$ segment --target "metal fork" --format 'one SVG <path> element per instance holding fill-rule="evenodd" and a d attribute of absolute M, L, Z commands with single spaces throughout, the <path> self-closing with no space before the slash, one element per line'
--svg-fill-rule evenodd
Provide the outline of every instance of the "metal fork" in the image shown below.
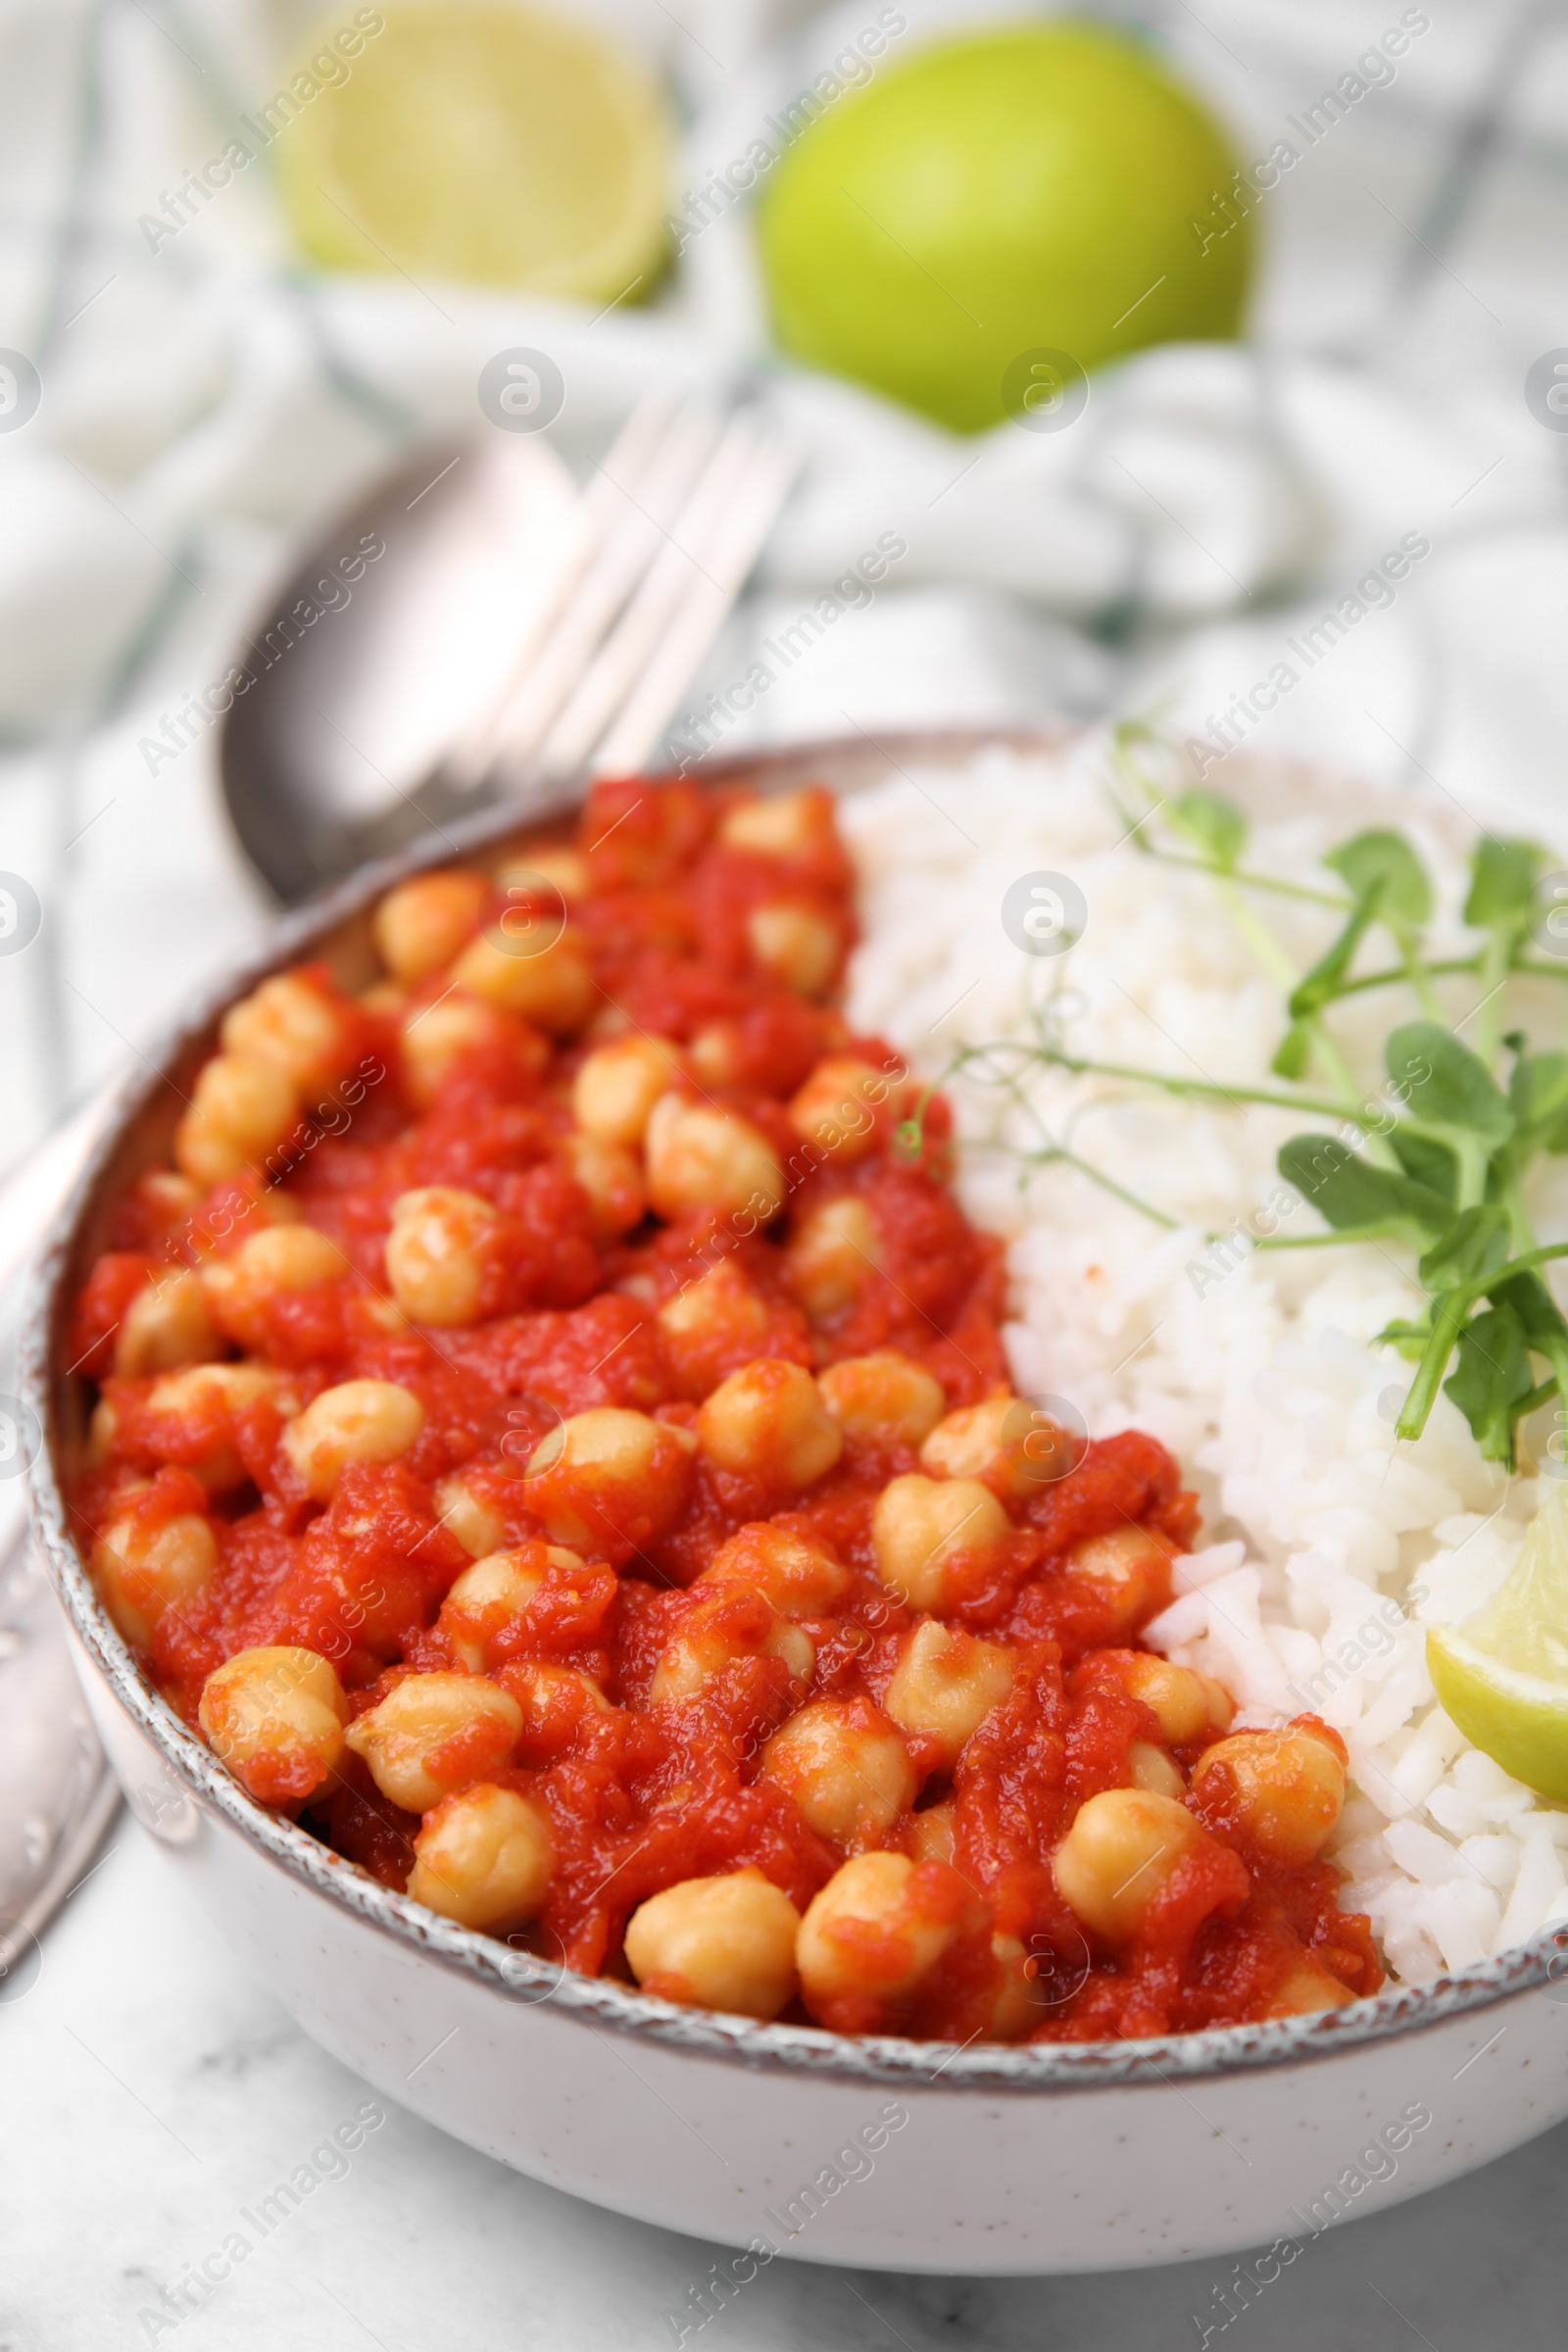
<path fill-rule="evenodd" d="M 517 656 L 505 692 L 456 746 L 443 771 L 448 788 L 470 791 L 488 783 L 509 794 L 575 772 L 604 774 L 636 770 L 652 754 L 743 586 L 790 486 L 800 459 L 748 404 L 724 411 L 698 397 L 678 398 L 662 389 L 644 396 L 597 471 L 583 503 L 588 527 L 582 547 Z"/>
<path fill-rule="evenodd" d="M 565 777 L 647 765 L 751 569 L 798 464 L 755 399 L 664 392 L 644 397 L 580 494 L 548 445 L 492 433 L 418 450 L 328 527 L 238 650 L 246 680 L 222 722 L 219 775 L 236 838 L 280 898 L 292 902 L 427 830 L 439 833 L 493 800 L 536 798 Z"/>

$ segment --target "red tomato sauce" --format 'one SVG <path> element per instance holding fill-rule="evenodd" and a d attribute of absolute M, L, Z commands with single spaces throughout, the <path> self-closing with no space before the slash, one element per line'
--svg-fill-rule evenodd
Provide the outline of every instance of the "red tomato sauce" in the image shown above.
<path fill-rule="evenodd" d="M 482 1673 L 521 1707 L 524 1729 L 502 1754 L 485 1729 L 458 1734 L 430 1758 L 445 1787 L 480 1779 L 544 1808 L 553 1857 L 547 1894 L 511 1940 L 589 1973 L 628 1974 L 622 1937 L 639 1904 L 674 1885 L 756 1867 L 803 1912 L 847 1859 L 762 1765 L 769 1738 L 810 1701 L 860 1701 L 873 1724 L 923 1617 L 880 1569 L 874 1513 L 891 1479 L 923 1477 L 920 1450 L 894 1432 L 847 1434 L 837 1462 L 804 1486 L 689 1448 L 718 1385 L 760 1358 L 817 1371 L 890 1350 L 936 1377 L 949 1415 L 1007 1390 L 1001 1246 L 970 1227 L 952 1194 L 951 1115 L 938 1098 L 910 1131 L 915 1091 L 887 1041 L 848 1033 L 832 986 L 855 936 L 852 872 L 823 796 L 806 796 L 801 840 L 781 853 L 723 839 L 725 813 L 747 797 L 637 782 L 596 786 L 570 845 L 578 860 L 566 935 L 592 974 L 587 1019 L 553 1031 L 510 1007 L 452 1056 L 424 1103 L 412 1040 L 465 990 L 451 964 L 351 1001 L 320 968 L 300 975 L 330 1033 L 326 1080 L 300 1081 L 300 1114 L 273 1149 L 217 1177 L 158 1171 L 131 1189 L 78 1300 L 70 1355 L 99 1386 L 93 1446 L 71 1498 L 80 1539 L 149 1675 L 192 1725 L 214 1670 L 256 1646 L 299 1647 L 331 1661 L 354 1721 L 414 1676 L 466 1671 L 438 1618 L 474 1553 L 551 1541 L 534 1454 L 572 1416 L 614 1407 L 683 1433 L 679 1508 L 633 1496 L 485 1641 Z M 1304 1970 L 1332 2003 L 1383 1982 L 1367 1920 L 1338 1910 L 1338 1873 L 1320 1858 L 1286 1865 L 1250 1843 L 1246 1818 L 1189 1777 L 1220 1727 L 1174 1743 L 1123 1677 L 1199 1524 L 1175 1461 L 1152 1438 L 1127 1433 L 1067 1450 L 1055 1475 L 1004 1495 L 1005 1533 L 946 1556 L 940 1622 L 1010 1653 L 1012 1684 L 951 1758 L 932 1732 L 903 1733 L 918 1796 L 865 1843 L 913 1860 L 921 1904 L 949 1938 L 943 1960 L 890 2009 L 894 1966 L 871 1925 L 859 1930 L 856 1985 L 786 2016 L 960 2039 L 995 2028 L 999 1937 L 1014 1958 L 1029 2009 L 1009 2036 L 1081 2041 L 1245 2022 L 1276 2014 Z M 733 1114 L 776 1155 L 784 1193 L 775 1214 L 700 1204 L 607 1227 L 574 1156 L 573 1081 L 597 1046 L 641 1033 L 685 1055 L 685 1100 Z M 1130 1938 L 1106 1939 L 1065 1901 L 1053 1859 L 1087 1801 L 1131 1787 L 1153 1746 L 1200 1834 Z M 728 1657 L 694 1694 L 661 1699 L 655 1677 L 709 1588 L 696 1583 L 736 1530 L 763 1522 L 807 1539 L 849 1573 L 829 1609 L 796 1618 L 813 1661 L 805 1679 L 764 1646 L 774 1611 L 755 1592 L 725 1587 L 713 1621 Z M 404 1887 L 421 1827 L 349 1748 L 324 1779 L 257 1767 L 249 1785 L 385 1886 Z M 387 1271 L 395 1203 L 423 1188 L 454 1188 L 489 1208 L 472 1311 L 439 1326 L 400 1311 Z M 416 1436 L 392 1459 L 349 1459 L 328 1492 L 311 1492 L 286 1436 L 315 1397 L 354 1382 L 393 1383 L 422 1408 Z M 849 1056 L 883 1075 L 864 1149 L 804 1138 L 790 1103 L 826 1055 Z M 257 1236 L 302 1224 L 333 1245 L 338 1270 L 302 1288 L 222 1285 Z M 833 971 L 808 989 L 767 963 L 752 916 L 784 904 Z M 834 1292 L 812 1275 L 802 1239 L 830 1205 L 870 1243 Z M 264 1368 L 253 1395 L 168 1392 L 206 1361 Z M 171 1527 L 210 1565 L 170 1597 L 149 1560 Z M 1141 1586 L 1095 1573 L 1095 1544 L 1145 1530 Z M 718 1268 L 730 1302 L 691 1329 L 667 1311 Z M 138 1336 L 182 1274 L 194 1337 Z M 494 882 L 479 911 L 492 930 L 520 896 Z"/>

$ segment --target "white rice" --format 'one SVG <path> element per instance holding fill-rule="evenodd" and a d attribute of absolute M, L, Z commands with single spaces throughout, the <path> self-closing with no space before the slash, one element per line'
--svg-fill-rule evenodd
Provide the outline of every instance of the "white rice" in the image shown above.
<path fill-rule="evenodd" d="M 1271 1202 L 1291 1234 L 1319 1225 L 1281 1184 L 1274 1157 L 1286 1136 L 1333 1119 L 1199 1101 L 1036 1067 L 1022 1107 L 963 1076 L 948 1087 L 969 1146 L 957 1188 L 971 1217 L 1009 1238 L 1011 1364 L 1020 1390 L 1068 1399 L 1096 1437 L 1137 1425 L 1165 1442 L 1202 1496 L 1205 1546 L 1177 1570 L 1178 1599 L 1147 1633 L 1152 1644 L 1221 1679 L 1253 1727 L 1313 1709 L 1344 1735 L 1353 1786 L 1332 1852 L 1347 1876 L 1346 1906 L 1369 1912 L 1393 1972 L 1407 1982 L 1477 1962 L 1568 1916 L 1568 1812 L 1537 1797 L 1468 1744 L 1435 1702 L 1423 1656 L 1426 1626 L 1467 1619 L 1508 1574 L 1545 1483 L 1485 1464 L 1463 1417 L 1442 1396 L 1420 1443 L 1396 1446 L 1392 1414 L 1412 1368 L 1373 1335 L 1424 1303 L 1407 1251 L 1392 1244 L 1256 1252 L 1244 1222 Z M 895 1043 L 923 1075 L 941 1076 L 956 1046 L 1025 1036 L 1031 1010 L 1054 993 L 1069 1051 L 1099 1059 L 1262 1086 L 1287 1021 L 1282 994 L 1205 878 L 1158 863 L 1131 846 L 1108 791 L 1107 744 L 1092 736 L 1051 755 L 988 751 L 963 769 L 919 767 L 844 802 L 841 821 L 860 874 L 864 943 L 851 971 L 850 1018 Z M 1354 796 L 1310 795 L 1252 834 L 1247 865 L 1338 890 L 1316 859 L 1370 819 Z M 1064 956 L 1026 956 L 1004 932 L 1000 906 L 1010 883 L 1040 869 L 1068 875 L 1085 894 L 1088 929 Z M 1387 1031 L 1419 1009 L 1401 987 L 1337 1005 L 1330 1021 L 1359 1081 L 1376 1092 Z M 1432 954 L 1471 952 L 1460 911 L 1469 882 L 1451 821 L 1408 825 L 1439 891 Z M 1039 1147 L 1031 1109 L 1050 1136 L 1182 1222 L 1168 1232 L 1059 1159 L 1020 1183 L 1016 1158 L 985 1142 Z M 1330 911 L 1272 896 L 1250 896 L 1274 939 L 1303 970 L 1338 927 Z M 1507 1021 L 1551 1044 L 1562 1002 L 1551 982 L 1511 988 Z M 1568 1162 L 1553 1160 L 1532 1178 L 1538 1230 L 1568 1230 Z M 1470 1011 L 1477 990 L 1465 977 L 1444 983 L 1450 1019 Z M 1245 1231 L 1217 1252 L 1207 1235 Z"/>

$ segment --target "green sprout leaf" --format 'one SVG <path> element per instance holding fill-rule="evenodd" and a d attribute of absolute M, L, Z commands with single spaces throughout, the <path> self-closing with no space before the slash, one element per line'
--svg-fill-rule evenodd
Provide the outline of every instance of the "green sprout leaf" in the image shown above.
<path fill-rule="evenodd" d="M 1375 918 L 1376 895 L 1370 900 L 1359 901 L 1335 942 L 1298 983 L 1288 999 L 1288 1008 L 1294 1022 L 1310 1019 L 1339 994 L 1362 936 Z"/>
<path fill-rule="evenodd" d="M 1465 1417 L 1477 1439 L 1484 1458 L 1514 1466 L 1514 1424 L 1520 1407 L 1531 1395 L 1534 1387 L 1525 1327 L 1511 1303 L 1488 1309 L 1462 1328 L 1458 1336 L 1456 1369 L 1444 1385 L 1446 1393 Z"/>
<path fill-rule="evenodd" d="M 1466 956 L 1430 958 L 1426 939 L 1436 901 L 1431 875 L 1408 837 L 1391 828 L 1368 828 L 1341 844 L 1322 860 L 1345 893 L 1250 871 L 1243 859 L 1250 832 L 1244 811 L 1219 794 L 1195 789 L 1165 801 L 1132 767 L 1127 730 L 1116 736 L 1118 770 L 1183 837 L 1183 854 L 1155 849 L 1142 819 L 1131 835 L 1140 850 L 1212 876 L 1217 897 L 1287 998 L 1290 1024 L 1272 1058 L 1281 1089 L 1200 1080 L 1068 1056 L 1041 1033 L 1040 1057 L 1060 1067 L 1161 1088 L 1172 1094 L 1289 1106 L 1339 1125 L 1339 1134 L 1296 1134 L 1277 1153 L 1280 1172 L 1320 1214 L 1326 1229 L 1275 1240 L 1274 1248 L 1313 1247 L 1390 1237 L 1416 1252 L 1425 1309 L 1389 1323 L 1379 1340 L 1416 1366 L 1395 1423 L 1399 1441 L 1419 1440 L 1442 1388 L 1466 1417 L 1486 1457 L 1512 1466 L 1518 1422 L 1551 1397 L 1568 1419 L 1568 1316 L 1538 1270 L 1568 1258 L 1568 1240 L 1537 1241 L 1526 1178 L 1538 1153 L 1568 1155 L 1568 1050 L 1534 1053 L 1522 1028 L 1508 1028 L 1507 985 L 1515 972 L 1568 979 L 1568 973 L 1527 953 L 1548 908 L 1543 893 L 1549 853 L 1529 839 L 1480 838 L 1473 851 L 1464 919 L 1483 935 Z M 1424 1014 L 1386 1038 L 1387 1099 L 1381 1107 L 1366 1102 L 1354 1063 L 1324 1016 L 1339 1000 L 1396 985 L 1412 989 Z M 1333 909 L 1338 933 L 1304 975 L 1246 898 L 1252 890 L 1273 890 Z M 1448 1025 L 1437 982 L 1462 972 L 1476 977 L 1475 1002 L 1456 1030 Z M 1374 928 L 1393 940 L 1396 956 L 1357 972 L 1360 944 Z M 1087 1172 L 1162 1223 L 1164 1213 L 1129 1194 L 1105 1171 Z M 1323 1084 L 1316 1094 L 1301 1084 L 1315 1068 Z M 1550 1375 L 1532 1384 L 1542 1358 Z M 1063 1145 L 1046 1154 L 1072 1159 Z"/>
<path fill-rule="evenodd" d="M 1468 1208 L 1450 1222 L 1419 1261 L 1418 1274 L 1424 1288 L 1435 1294 L 1456 1291 L 1476 1283 L 1502 1266 L 1508 1255 L 1509 1233 L 1506 1213 L 1497 1204 L 1490 1203 Z"/>
<path fill-rule="evenodd" d="M 1452 1202 L 1404 1176 L 1371 1166 L 1336 1138 L 1307 1134 L 1290 1139 L 1279 1151 L 1277 1162 L 1280 1172 L 1337 1231 L 1371 1228 L 1407 1232 L 1417 1240 L 1444 1233 L 1453 1222 Z"/>
<path fill-rule="evenodd" d="M 1568 1150 L 1568 1054 L 1547 1053 L 1517 1059 L 1510 1077 L 1509 1102 L 1518 1125 L 1520 1151 L 1527 1153 L 1540 1147 L 1558 1154 Z"/>
<path fill-rule="evenodd" d="M 1170 820 L 1176 829 L 1221 871 L 1229 871 L 1235 866 L 1245 849 L 1249 828 L 1245 814 L 1234 803 L 1220 794 L 1195 789 L 1182 793 L 1170 807 Z"/>
<path fill-rule="evenodd" d="M 1508 1143 L 1514 1133 L 1515 1117 L 1483 1062 L 1448 1030 L 1433 1021 L 1415 1021 L 1394 1031 L 1386 1046 L 1386 1065 L 1395 1091 L 1416 1122 L 1446 1139 L 1473 1139 L 1490 1152 Z"/>
<path fill-rule="evenodd" d="M 1429 921 L 1434 897 L 1427 873 L 1409 843 L 1396 832 L 1373 829 L 1357 835 L 1325 857 L 1323 862 L 1345 879 L 1358 905 L 1373 904 L 1380 919 L 1409 931 Z"/>
<path fill-rule="evenodd" d="M 1524 840 L 1500 840 L 1485 835 L 1478 845 L 1471 863 L 1472 883 L 1463 910 L 1465 922 L 1478 929 L 1502 929 L 1517 934 L 1529 928 L 1538 913 L 1534 902 L 1537 877 L 1545 860 L 1544 852 L 1536 845 Z"/>
<path fill-rule="evenodd" d="M 1453 1153 L 1447 1146 L 1396 1125 L 1389 1134 L 1387 1140 L 1405 1174 L 1452 1204 L 1456 1198 L 1458 1168 Z"/>
<path fill-rule="evenodd" d="M 1293 1021 L 1310 1019 L 1340 994 L 1362 937 L 1376 921 L 1387 924 L 1403 953 L 1409 951 L 1413 934 L 1431 913 L 1432 887 L 1416 855 L 1398 834 L 1369 829 L 1326 856 L 1324 862 L 1344 877 L 1352 892 L 1353 909 L 1336 940 L 1297 986 L 1288 1002 Z"/>
<path fill-rule="evenodd" d="M 1532 1348 L 1549 1357 L 1568 1348 L 1568 1324 L 1543 1282 L 1533 1271 L 1507 1277 L 1488 1293 L 1493 1306 L 1509 1305 L 1518 1316 Z"/>
<path fill-rule="evenodd" d="M 1407 1361 L 1420 1362 L 1433 1336 L 1430 1320 L 1423 1322 L 1394 1320 L 1377 1337 L 1375 1344 L 1391 1346 Z"/>

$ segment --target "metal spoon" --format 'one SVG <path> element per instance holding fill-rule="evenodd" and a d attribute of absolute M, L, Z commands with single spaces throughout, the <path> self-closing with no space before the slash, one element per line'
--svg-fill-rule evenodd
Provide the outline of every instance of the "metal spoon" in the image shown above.
<path fill-rule="evenodd" d="M 564 776 L 637 771 L 651 756 L 753 565 L 800 461 L 747 395 L 727 406 L 655 387 L 642 397 L 582 496 L 548 444 L 503 436 L 428 453 L 406 466 L 336 525 L 250 641 L 220 746 L 221 784 L 239 841 L 280 897 L 291 901 L 410 840 L 504 798 L 518 808 Z"/>
<path fill-rule="evenodd" d="M 240 845 L 281 900 L 291 903 L 492 796 L 483 778 L 457 786 L 441 780 L 439 762 L 466 717 L 503 690 L 522 643 L 539 621 L 584 547 L 583 503 L 562 459 L 542 440 L 490 437 L 423 448 L 334 522 L 237 653 L 220 749 L 220 787 Z"/>

